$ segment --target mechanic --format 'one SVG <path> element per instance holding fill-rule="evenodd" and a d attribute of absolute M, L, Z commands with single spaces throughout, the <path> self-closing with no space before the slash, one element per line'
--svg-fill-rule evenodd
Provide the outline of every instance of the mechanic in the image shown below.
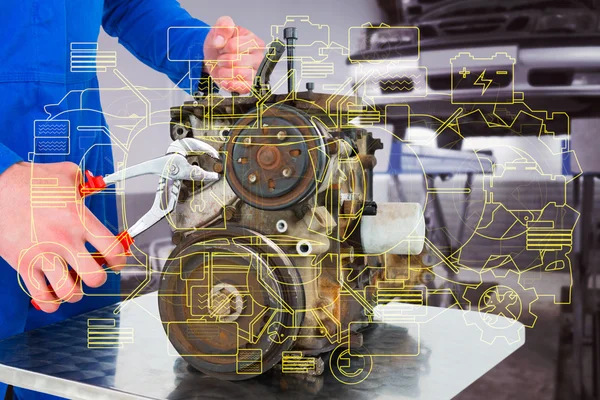
<path fill-rule="evenodd" d="M 108 34 L 119 38 L 119 42 L 145 64 L 165 74 L 181 87 L 189 90 L 188 63 L 170 62 L 167 58 L 167 31 L 169 27 L 202 27 L 206 29 L 178 29 L 178 36 L 171 36 L 170 50 L 186 55 L 195 44 L 194 53 L 203 52 L 198 59 L 217 61 L 204 64 L 204 68 L 224 90 L 246 93 L 263 55 L 264 42 L 246 29 L 236 26 L 230 17 L 220 17 L 212 29 L 205 23 L 193 18 L 174 0 L 98 0 L 88 1 L 56 0 L 3 0 L 0 4 L 0 32 L 3 61 L 0 65 L 0 252 L 0 277 L 3 287 L 0 293 L 0 339 L 114 303 L 116 298 L 108 296 L 87 296 L 96 293 L 120 293 L 119 274 L 108 273 L 91 257 L 78 257 L 79 276 L 85 285 L 85 297 L 75 277 L 67 275 L 64 268 L 42 268 L 42 262 L 35 262 L 44 251 L 44 245 L 36 245 L 37 253 L 28 251 L 25 259 L 19 259 L 22 251 L 32 247 L 32 233 L 37 243 L 58 243 L 72 254 L 81 254 L 93 247 L 104 256 L 108 267 L 117 268 L 125 263 L 124 251 L 106 226 L 118 227 L 115 195 L 91 196 L 85 201 L 87 206 L 78 211 L 77 202 L 68 203 L 65 208 L 54 208 L 36 218 L 33 233 L 30 187 L 33 167 L 37 178 L 58 178 L 59 187 L 72 187 L 74 195 L 81 181 L 78 165 L 84 156 L 87 168 L 101 176 L 113 172 L 113 161 L 110 146 L 95 146 L 92 156 L 85 155 L 90 146 L 79 145 L 86 142 L 76 129 L 71 129 L 71 154 L 64 156 L 48 156 L 46 164 L 30 163 L 28 156 L 34 149 L 34 120 L 48 119 L 43 106 L 58 103 L 70 91 L 98 88 L 96 73 L 70 71 L 69 52 L 71 42 L 97 42 L 100 24 Z M 70 126 L 106 126 L 106 121 L 101 114 L 70 115 Z M 54 397 L 16 388 L 13 395 L 20 399 Z M 100 91 L 85 92 L 95 109 L 100 109 Z M 110 144 L 110 139 L 99 132 L 90 144 Z M 46 288 L 48 284 L 61 288 L 54 293 Z M 6 385 L 0 383 L 0 397 L 6 392 Z M 66 274 L 67 284 L 56 285 Z M 69 264 L 65 250 L 63 266 Z M 18 273 L 28 293 L 20 285 Z M 30 303 L 31 297 L 35 299 L 36 308 Z"/>

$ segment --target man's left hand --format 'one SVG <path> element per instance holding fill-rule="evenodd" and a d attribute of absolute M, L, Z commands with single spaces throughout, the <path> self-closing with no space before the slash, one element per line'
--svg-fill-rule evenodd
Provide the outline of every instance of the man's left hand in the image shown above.
<path fill-rule="evenodd" d="M 219 18 L 208 34 L 204 46 L 205 71 L 209 73 L 217 84 L 222 88 L 230 92 L 245 94 L 250 91 L 257 70 L 263 58 L 265 45 L 264 41 L 248 30 L 242 27 L 236 26 L 231 17 L 225 16 Z"/>

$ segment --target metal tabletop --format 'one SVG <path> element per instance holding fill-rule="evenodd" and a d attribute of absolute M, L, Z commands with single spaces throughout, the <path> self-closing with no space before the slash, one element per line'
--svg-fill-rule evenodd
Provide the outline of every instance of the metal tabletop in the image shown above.
<path fill-rule="evenodd" d="M 331 374 L 327 361 L 324 376 L 287 374 L 274 370 L 247 381 L 230 382 L 208 377 L 189 368 L 168 342 L 159 318 L 156 292 L 127 302 L 119 314 L 114 314 L 114 305 L 52 325 L 0 341 L 0 382 L 74 399 L 269 399 L 297 398 L 364 399 L 443 399 L 453 397 L 525 343 L 522 324 L 508 320 L 521 335 L 511 344 L 501 339 L 489 344 L 481 339 L 492 333 L 493 327 L 467 325 L 465 321 L 484 316 L 475 312 L 426 307 L 426 318 L 403 324 L 380 324 L 364 334 L 364 347 L 372 354 L 415 354 L 411 356 L 374 356 L 371 374 L 363 382 L 353 385 L 342 384 Z"/>

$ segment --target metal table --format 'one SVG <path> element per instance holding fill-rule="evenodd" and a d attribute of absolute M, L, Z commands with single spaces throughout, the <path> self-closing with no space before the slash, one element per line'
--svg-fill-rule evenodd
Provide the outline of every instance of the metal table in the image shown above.
<path fill-rule="evenodd" d="M 468 325 L 464 321 L 484 315 L 476 312 L 426 307 L 426 317 L 402 324 L 380 324 L 365 334 L 364 347 L 374 354 L 384 349 L 389 354 L 417 354 L 412 356 L 395 356 L 373 357 L 373 368 L 367 379 L 356 385 L 341 384 L 330 373 L 327 360 L 325 375 L 319 377 L 271 371 L 255 379 L 237 382 L 220 381 L 192 370 L 173 350 L 164 333 L 158 313 L 156 292 L 128 301 L 119 314 L 113 314 L 114 307 L 107 307 L 66 321 L 0 341 L 0 380 L 15 385 L 73 399 L 262 399 L 300 398 L 363 399 L 441 399 L 453 397 L 525 343 L 522 324 L 509 320 L 521 333 L 519 340 L 509 344 L 504 339 L 494 340 L 492 345 L 480 340 L 495 329 Z"/>

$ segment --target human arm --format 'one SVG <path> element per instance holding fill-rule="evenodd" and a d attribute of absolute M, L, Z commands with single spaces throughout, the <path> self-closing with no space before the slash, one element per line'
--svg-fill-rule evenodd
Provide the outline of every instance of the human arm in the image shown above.
<path fill-rule="evenodd" d="M 257 68 L 261 61 L 265 43 L 245 28 L 235 26 L 230 17 L 221 17 L 212 30 L 206 23 L 194 18 L 174 0 L 105 0 L 103 26 L 107 34 L 119 38 L 119 42 L 144 63 L 156 70 L 164 73 L 182 88 L 190 89 L 189 72 L 189 64 L 185 62 L 174 62 L 169 60 L 167 49 L 178 56 L 171 59 L 205 60 L 205 70 L 210 73 L 218 84 L 226 90 L 247 93 Z M 177 27 L 188 27 L 197 29 L 175 29 L 168 40 L 168 29 Z"/>
<path fill-rule="evenodd" d="M 114 246 L 116 239 L 111 233 L 80 201 L 78 190 L 81 174 L 77 165 L 70 163 L 35 164 L 24 162 L 16 162 L 0 174 L 0 256 L 21 275 L 21 280 L 39 308 L 46 312 L 55 312 L 63 301 L 76 302 L 82 299 L 81 281 L 91 287 L 98 287 L 106 281 L 107 275 L 103 268 L 91 256 L 84 245 L 88 242 L 102 254 L 109 267 L 118 267 L 125 264 L 122 247 L 118 245 Z M 62 197 L 66 199 L 63 206 L 58 205 L 36 214 L 34 222 L 32 208 L 33 197 L 31 184 L 34 179 L 41 181 L 55 181 Z M 49 290 L 46 281 L 50 283 L 53 290 Z M 74 272 L 70 273 L 67 266 L 71 267 Z"/>

